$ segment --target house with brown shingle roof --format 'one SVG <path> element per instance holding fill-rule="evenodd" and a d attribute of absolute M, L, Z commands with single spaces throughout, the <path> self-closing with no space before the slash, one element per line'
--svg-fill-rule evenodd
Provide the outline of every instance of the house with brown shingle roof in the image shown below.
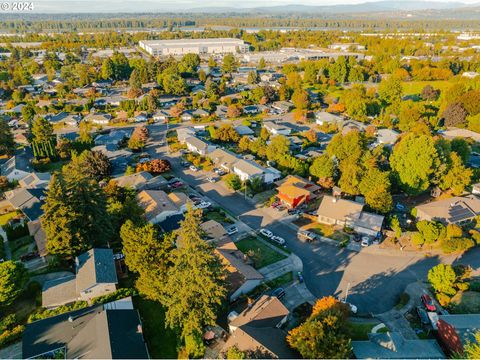
<path fill-rule="evenodd" d="M 287 344 L 286 339 L 287 332 L 279 328 L 287 321 L 289 314 L 288 309 L 282 304 L 278 298 L 264 295 L 260 299 L 241 313 L 229 323 L 230 336 L 225 343 L 221 353 L 226 354 L 229 348 L 235 347 L 241 351 L 247 353 L 247 357 L 252 358 L 270 358 L 281 359 L 300 358 Z"/>
<path fill-rule="evenodd" d="M 215 251 L 225 266 L 227 273 L 227 282 L 229 290 L 229 297 L 230 301 L 234 301 L 243 294 L 247 294 L 259 285 L 264 279 L 263 275 L 258 272 L 253 266 L 253 262 L 244 254 L 240 251 L 232 240 L 227 236 L 223 236 L 217 243 Z"/>
<path fill-rule="evenodd" d="M 186 206 L 189 198 L 183 193 L 179 193 L 175 192 L 168 194 L 161 190 L 144 190 L 137 194 L 137 200 L 139 204 L 145 211 L 145 216 L 148 221 L 154 224 L 164 221 L 167 217 L 180 214 L 186 211 Z"/>

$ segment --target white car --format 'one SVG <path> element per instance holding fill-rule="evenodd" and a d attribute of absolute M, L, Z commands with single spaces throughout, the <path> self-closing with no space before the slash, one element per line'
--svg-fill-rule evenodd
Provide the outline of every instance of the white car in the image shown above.
<path fill-rule="evenodd" d="M 227 233 L 228 235 L 232 235 L 236 233 L 238 233 L 238 229 L 235 225 L 233 226 L 232 226 L 227 229 Z"/>
<path fill-rule="evenodd" d="M 188 168 L 192 171 L 195 172 L 199 171 L 199 170 L 196 166 L 192 165 Z"/>
<path fill-rule="evenodd" d="M 202 202 L 197 205 L 196 204 L 196 208 L 203 209 L 205 209 L 211 206 L 212 205 L 211 202 Z"/>
<path fill-rule="evenodd" d="M 363 247 L 367 247 L 371 245 L 371 240 L 368 236 L 364 236 L 363 238 L 362 236 L 361 246 Z"/>
<path fill-rule="evenodd" d="M 207 181 L 211 183 L 215 183 L 219 180 L 215 177 L 207 177 Z"/>
<path fill-rule="evenodd" d="M 269 230 L 263 228 L 259 230 L 260 234 L 270 239 L 271 238 L 274 236 L 272 232 Z"/>
<path fill-rule="evenodd" d="M 282 237 L 278 236 L 272 236 L 270 239 L 275 242 L 279 244 L 279 245 L 283 245 L 285 244 L 285 240 Z"/>

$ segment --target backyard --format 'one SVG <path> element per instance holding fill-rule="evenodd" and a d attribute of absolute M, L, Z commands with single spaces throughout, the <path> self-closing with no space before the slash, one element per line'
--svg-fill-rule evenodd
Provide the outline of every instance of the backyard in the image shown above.
<path fill-rule="evenodd" d="M 259 239 L 254 236 L 250 236 L 235 243 L 238 249 L 244 253 L 248 255 L 254 260 L 255 268 L 258 269 L 282 260 L 286 258 L 286 256 L 273 249 L 259 240 Z"/>
<path fill-rule="evenodd" d="M 160 303 L 141 298 L 140 296 L 136 296 L 134 299 L 135 308 L 138 309 L 141 317 L 143 328 L 143 333 L 148 347 L 150 358 L 177 359 L 178 356 L 177 345 L 179 342 L 179 338 L 177 333 L 169 328 L 165 328 L 165 311 Z"/>

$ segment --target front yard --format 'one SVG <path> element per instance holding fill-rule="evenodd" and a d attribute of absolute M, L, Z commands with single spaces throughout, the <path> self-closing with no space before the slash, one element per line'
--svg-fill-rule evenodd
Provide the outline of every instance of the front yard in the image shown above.
<path fill-rule="evenodd" d="M 251 258 L 254 262 L 255 268 L 258 269 L 282 260 L 286 258 L 286 256 L 276 251 L 265 244 L 259 240 L 254 236 L 250 236 L 235 243 L 238 249 Z"/>
<path fill-rule="evenodd" d="M 372 332 L 372 330 L 375 326 L 379 324 L 378 322 L 363 322 L 365 321 L 359 322 L 350 320 L 347 325 L 349 337 L 354 341 L 368 340 L 368 334 Z M 388 328 L 384 327 L 378 330 L 379 333 L 383 333 L 388 331 Z"/>

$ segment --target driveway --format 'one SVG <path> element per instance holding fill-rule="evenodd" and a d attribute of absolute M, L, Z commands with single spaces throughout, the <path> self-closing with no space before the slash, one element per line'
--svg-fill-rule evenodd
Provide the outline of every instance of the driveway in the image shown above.
<path fill-rule="evenodd" d="M 230 191 L 221 183 L 210 184 L 204 180 L 206 174 L 189 172 L 182 169 L 178 155 L 167 153 L 166 148 L 151 147 L 149 151 L 168 158 L 172 161 L 174 175 L 198 190 L 241 220 L 251 228 L 256 230 L 262 227 L 266 227 L 286 240 L 287 248 L 299 257 L 303 262 L 303 271 L 305 282 L 309 290 L 317 297 L 331 295 L 345 297 L 348 287 L 348 301 L 356 305 L 360 313 L 380 314 L 389 310 L 397 303 L 398 298 L 408 284 L 425 279 L 429 269 L 440 262 L 451 263 L 460 263 L 471 266 L 477 274 L 480 269 L 480 248 L 476 248 L 462 256 L 452 256 L 439 258 L 438 256 L 426 257 L 422 254 L 389 252 L 362 251 L 358 252 L 319 242 L 311 244 L 298 241 L 296 237 L 296 230 L 283 218 L 278 218 L 271 209 L 257 208 L 245 199 L 243 195 Z M 162 139 L 162 134 L 155 134 L 155 138 Z"/>

